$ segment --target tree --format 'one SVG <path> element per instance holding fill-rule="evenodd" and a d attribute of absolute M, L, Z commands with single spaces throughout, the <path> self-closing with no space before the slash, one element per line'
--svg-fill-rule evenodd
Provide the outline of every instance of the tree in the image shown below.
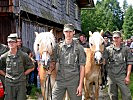
<path fill-rule="evenodd" d="M 128 4 L 126 0 L 124 0 L 123 3 L 123 8 L 122 6 L 123 12 L 125 12 L 128 7 Z"/>
<path fill-rule="evenodd" d="M 133 34 L 133 7 L 130 5 L 127 9 L 126 14 L 125 12 L 125 17 L 124 21 L 123 28 L 124 33 L 123 34 L 125 39 L 126 39 L 130 38 Z"/>
<path fill-rule="evenodd" d="M 95 9 L 91 10 L 93 9 L 89 10 L 82 10 L 81 13 L 82 18 L 81 16 L 82 24 L 82 30 L 84 34 L 85 32 L 87 36 L 88 34 L 88 32 L 91 31 L 95 31 L 96 29 L 95 25 L 96 27 L 95 23 L 95 19 L 96 19 L 94 15 L 95 15 Z"/>
<path fill-rule="evenodd" d="M 123 14 L 119 5 L 119 1 L 118 3 L 117 0 L 100 0 L 102 1 L 97 1 L 96 5 L 94 10 L 87 10 L 89 11 L 85 10 L 87 11 L 82 10 L 81 13 L 82 28 L 83 32 L 88 33 L 88 31 L 100 31 L 102 28 L 105 32 L 106 31 L 110 30 L 108 31 L 120 30 L 122 29 L 123 19 Z"/>

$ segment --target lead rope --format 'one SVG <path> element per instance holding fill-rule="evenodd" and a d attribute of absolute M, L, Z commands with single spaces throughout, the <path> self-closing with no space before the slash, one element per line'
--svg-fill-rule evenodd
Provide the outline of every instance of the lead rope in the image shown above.
<path fill-rule="evenodd" d="M 47 74 L 47 76 L 45 82 L 45 93 L 47 91 L 47 96 L 47 100 L 49 100 L 49 95 L 51 98 L 51 100 L 52 100 L 52 92 L 51 79 L 51 74 Z M 47 86 L 48 86 L 47 90 L 46 89 L 46 81 L 48 80 Z M 46 69 L 48 72 L 49 69 L 50 68 Z M 51 71 L 52 74 L 52 72 L 55 68 Z"/>
<path fill-rule="evenodd" d="M 50 94 L 51 100 L 52 100 L 52 93 L 51 80 L 51 74 L 48 74 L 48 88 L 47 92 L 48 90 L 47 96 L 47 100 L 48 100 Z"/>

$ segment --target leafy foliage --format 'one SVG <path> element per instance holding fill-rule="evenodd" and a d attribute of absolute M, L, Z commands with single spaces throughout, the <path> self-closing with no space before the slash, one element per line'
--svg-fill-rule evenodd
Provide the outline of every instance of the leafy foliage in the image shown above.
<path fill-rule="evenodd" d="M 33 99 L 32 100 L 34 99 L 35 100 L 39 97 L 37 96 L 41 94 L 41 90 L 36 87 L 37 86 L 32 85 L 32 88 L 30 96 L 29 95 L 28 100 L 31 99 L 29 100 Z"/>
<path fill-rule="evenodd" d="M 125 17 L 123 26 L 124 34 L 123 34 L 125 39 L 126 39 L 130 38 L 133 34 L 133 7 L 130 5 L 127 10 L 125 14 Z"/>
<path fill-rule="evenodd" d="M 88 31 L 100 31 L 102 29 L 105 31 L 109 31 L 120 30 L 122 29 L 123 19 L 123 13 L 120 8 L 119 3 L 118 4 L 117 0 L 101 0 L 103 1 L 98 1 L 95 7 L 95 9 L 91 10 L 93 9 L 87 10 L 82 10 L 81 13 L 82 27 L 83 33 L 88 33 Z"/>
<path fill-rule="evenodd" d="M 122 8 L 124 12 L 125 12 L 128 7 L 127 1 L 125 0 L 123 2 L 123 8 Z"/>

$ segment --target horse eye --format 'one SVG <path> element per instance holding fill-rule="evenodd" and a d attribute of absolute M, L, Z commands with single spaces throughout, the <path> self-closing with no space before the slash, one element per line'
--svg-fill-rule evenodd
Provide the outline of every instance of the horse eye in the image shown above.
<path fill-rule="evenodd" d="M 39 44 L 36 45 L 39 46 Z"/>
<path fill-rule="evenodd" d="M 104 45 L 104 42 L 102 42 L 102 45 Z"/>
<path fill-rule="evenodd" d="M 90 43 L 91 46 L 94 46 L 92 45 L 94 44 Z"/>

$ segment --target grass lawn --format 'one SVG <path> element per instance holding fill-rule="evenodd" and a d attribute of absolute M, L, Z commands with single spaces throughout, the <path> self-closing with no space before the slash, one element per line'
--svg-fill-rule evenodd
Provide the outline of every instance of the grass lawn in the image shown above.
<path fill-rule="evenodd" d="M 39 89 L 35 86 L 33 84 L 30 96 L 28 98 L 35 100 L 37 100 L 39 94 L 41 94 L 41 89 Z"/>
<path fill-rule="evenodd" d="M 133 71 L 131 75 L 131 80 L 130 85 L 129 85 L 132 97 L 133 100 Z"/>

